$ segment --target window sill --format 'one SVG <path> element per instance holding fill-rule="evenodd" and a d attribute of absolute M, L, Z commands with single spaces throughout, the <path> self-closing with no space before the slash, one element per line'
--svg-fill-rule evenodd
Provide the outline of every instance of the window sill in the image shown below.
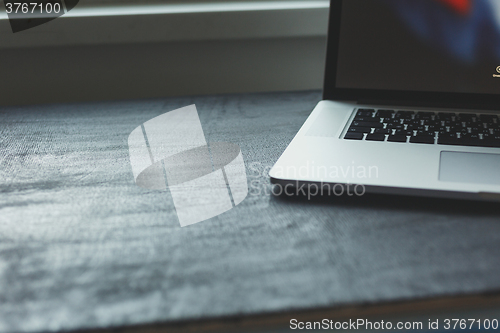
<path fill-rule="evenodd" d="M 0 49 L 33 47 L 87 45 L 184 41 L 233 40 L 301 37 L 325 37 L 327 30 L 329 1 L 260 1 L 258 2 L 244 2 L 201 4 L 160 4 L 100 6 L 79 6 L 64 16 L 41 26 L 14 34 L 12 33 L 5 11 L 0 13 Z"/>

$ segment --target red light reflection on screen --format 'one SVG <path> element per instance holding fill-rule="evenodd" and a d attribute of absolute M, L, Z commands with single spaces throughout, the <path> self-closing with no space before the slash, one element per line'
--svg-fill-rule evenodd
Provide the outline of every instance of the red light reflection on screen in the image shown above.
<path fill-rule="evenodd" d="M 469 13 L 471 9 L 472 5 L 472 0 L 438 0 L 452 7 L 454 10 L 463 15 L 465 15 Z"/>

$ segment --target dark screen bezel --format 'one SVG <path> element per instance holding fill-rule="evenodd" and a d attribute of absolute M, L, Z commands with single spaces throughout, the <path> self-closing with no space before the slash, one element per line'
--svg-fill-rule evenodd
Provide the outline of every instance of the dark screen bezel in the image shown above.
<path fill-rule="evenodd" d="M 323 100 L 335 100 L 356 101 L 362 103 L 397 104 L 406 104 L 428 106 L 472 108 L 495 109 L 500 109 L 500 94 L 457 93 L 447 92 L 436 92 L 414 91 L 390 90 L 364 89 L 336 88 L 337 68 L 341 22 L 342 4 L 343 0 L 331 0 L 330 5 L 327 51 L 323 95 Z"/>

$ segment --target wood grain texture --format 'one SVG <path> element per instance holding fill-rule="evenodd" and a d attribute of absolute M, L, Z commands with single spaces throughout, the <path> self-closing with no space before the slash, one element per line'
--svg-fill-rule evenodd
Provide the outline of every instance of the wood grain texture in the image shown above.
<path fill-rule="evenodd" d="M 421 299 L 500 291 L 500 207 L 496 204 L 386 196 L 367 196 L 360 198 L 290 198 L 272 196 L 266 171 L 279 157 L 320 98 L 320 92 L 302 92 L 147 100 L 88 104 L 0 108 L 0 331 L 26 332 L 83 329 L 189 321 L 213 318 Z M 128 155 L 127 139 L 130 132 L 140 124 L 158 115 L 192 103 L 196 103 L 207 140 L 214 142 L 228 141 L 239 144 L 246 163 L 250 192 L 246 200 L 235 208 L 215 218 L 184 228 L 180 228 L 169 192 L 140 189 L 134 183 Z"/>

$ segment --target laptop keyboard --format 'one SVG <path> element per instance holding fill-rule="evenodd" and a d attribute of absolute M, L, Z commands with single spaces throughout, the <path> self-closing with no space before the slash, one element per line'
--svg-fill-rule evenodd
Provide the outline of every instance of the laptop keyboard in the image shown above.
<path fill-rule="evenodd" d="M 500 147 L 500 121 L 497 115 L 491 114 L 460 113 L 399 111 L 391 110 L 359 109 L 354 117 L 344 138 L 350 140 L 383 141 L 398 143 L 431 144 L 487 147 Z"/>

